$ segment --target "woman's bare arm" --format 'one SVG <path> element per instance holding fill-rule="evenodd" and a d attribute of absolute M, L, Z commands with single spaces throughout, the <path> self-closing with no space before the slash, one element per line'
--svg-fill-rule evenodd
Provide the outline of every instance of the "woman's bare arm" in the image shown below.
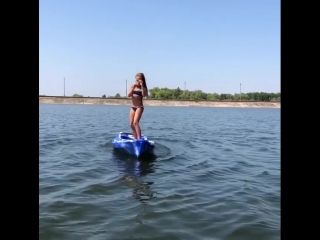
<path fill-rule="evenodd" d="M 133 93 L 132 95 L 134 89 L 134 85 L 133 83 L 130 87 L 128 95 L 128 97 L 132 97 Z"/>

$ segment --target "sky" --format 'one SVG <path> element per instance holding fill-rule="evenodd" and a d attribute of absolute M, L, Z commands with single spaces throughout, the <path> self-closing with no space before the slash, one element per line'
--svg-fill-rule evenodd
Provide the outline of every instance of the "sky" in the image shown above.
<path fill-rule="evenodd" d="M 192 90 L 201 90 L 208 93 L 239 93 L 241 83 L 241 92 L 280 92 L 280 0 L 274 0 L 81 0 L 40 0 L 39 19 L 39 94 L 64 96 L 64 78 L 65 80 L 65 96 L 80 94 L 84 96 L 100 97 L 104 94 L 112 96 L 118 93 L 125 95 L 126 90 L 135 80 L 136 73 L 141 72 L 145 74 L 148 88 L 160 87 L 177 88 Z"/>

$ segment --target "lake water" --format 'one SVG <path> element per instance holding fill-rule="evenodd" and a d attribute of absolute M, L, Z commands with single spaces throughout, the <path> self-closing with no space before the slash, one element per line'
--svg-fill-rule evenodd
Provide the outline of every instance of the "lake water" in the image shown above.
<path fill-rule="evenodd" d="M 146 107 L 141 122 L 142 133 L 155 142 L 155 157 L 140 160 L 114 151 L 111 141 L 119 131 L 129 131 L 129 106 L 57 105 L 39 105 L 39 172 L 39 239 L 84 239 L 97 240 L 154 239 L 209 240 L 220 239 L 267 240 L 280 239 L 280 109 L 208 108 L 168 107 Z"/>

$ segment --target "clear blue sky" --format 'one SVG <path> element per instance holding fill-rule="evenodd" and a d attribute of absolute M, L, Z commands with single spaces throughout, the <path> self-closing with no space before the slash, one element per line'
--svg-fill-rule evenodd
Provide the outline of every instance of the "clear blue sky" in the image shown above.
<path fill-rule="evenodd" d="M 280 0 L 274 0 L 83 0 L 40 0 L 39 93 L 47 95 L 63 95 L 63 79 L 66 78 L 66 95 L 70 96 L 76 93 L 88 96 L 114 95 L 118 93 L 125 95 L 126 78 L 130 86 L 137 72 L 145 73 L 149 89 L 155 87 L 184 88 L 184 81 L 188 90 L 200 89 L 206 92 L 227 93 L 238 93 L 242 83 L 242 92 L 280 92 Z"/>

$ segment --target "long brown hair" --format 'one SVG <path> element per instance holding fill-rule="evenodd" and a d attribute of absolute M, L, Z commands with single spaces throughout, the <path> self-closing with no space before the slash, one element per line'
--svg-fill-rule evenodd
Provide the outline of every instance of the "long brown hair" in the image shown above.
<path fill-rule="evenodd" d="M 143 81 L 143 87 L 146 88 L 147 93 L 148 91 L 148 90 L 146 82 L 145 75 L 142 73 L 138 73 L 137 72 L 136 77 L 140 77 Z"/>

